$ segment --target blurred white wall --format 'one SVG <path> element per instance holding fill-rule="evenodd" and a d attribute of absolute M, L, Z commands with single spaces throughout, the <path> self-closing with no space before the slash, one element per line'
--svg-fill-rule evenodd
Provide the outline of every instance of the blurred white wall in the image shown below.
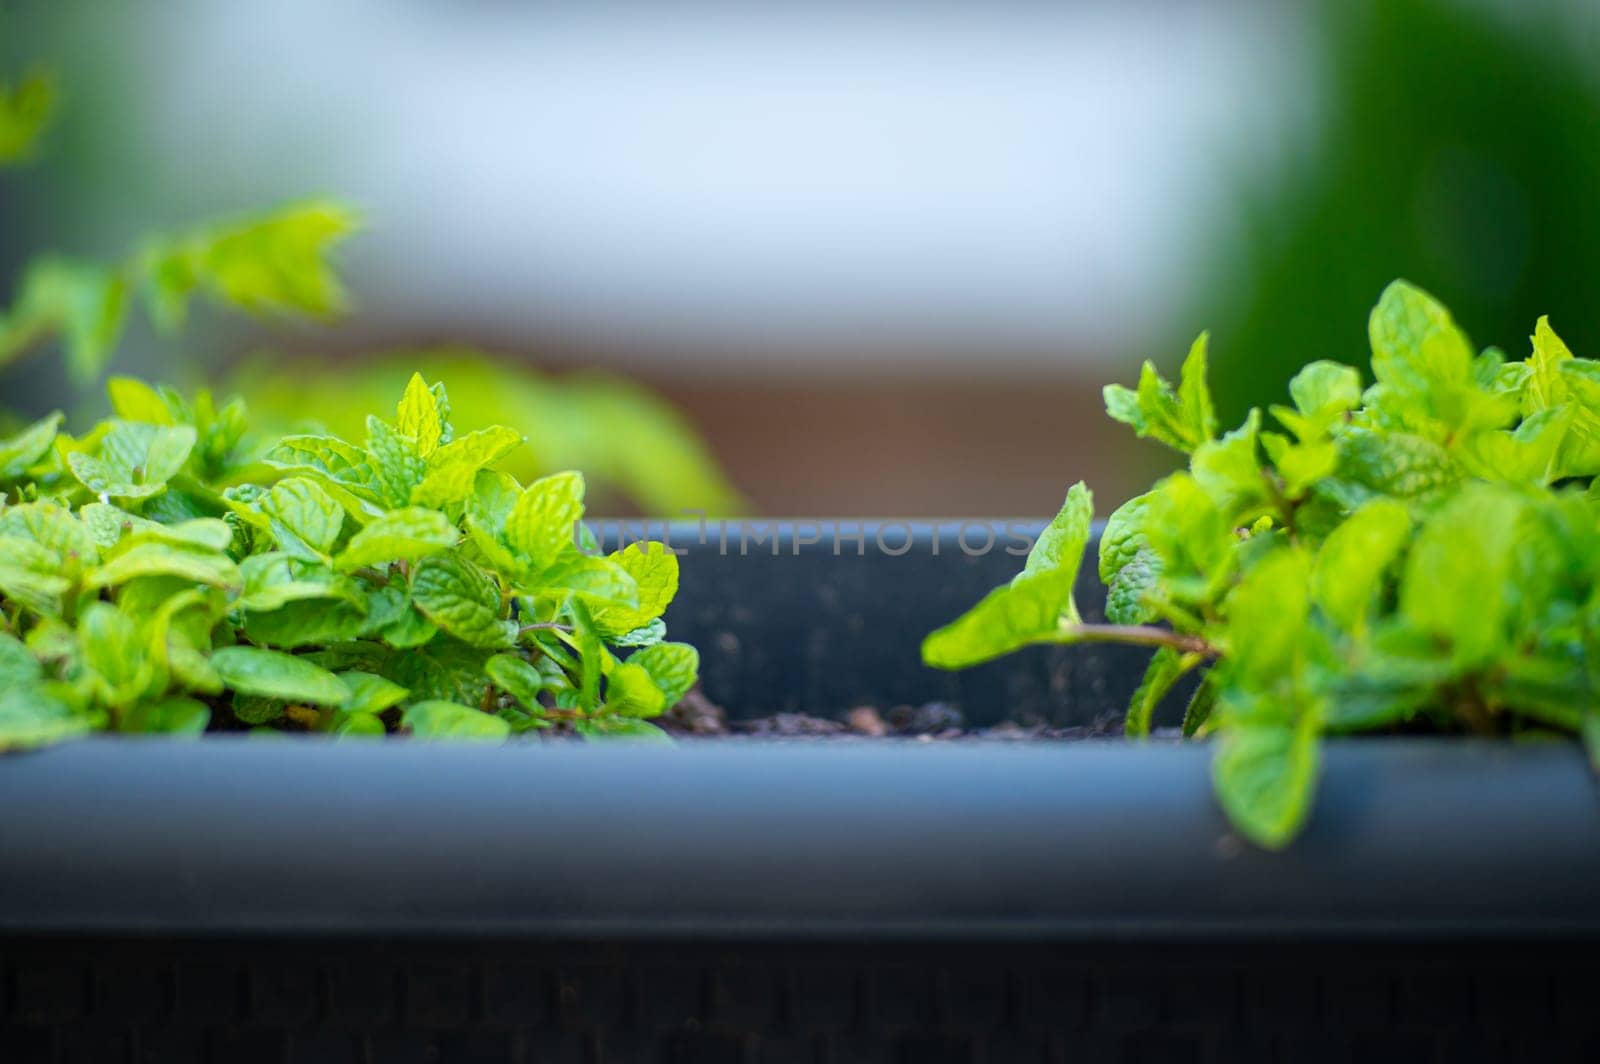
<path fill-rule="evenodd" d="M 96 39 L 86 51 L 116 57 L 77 105 L 125 107 L 128 144 L 119 213 L 188 218 L 313 192 L 334 192 L 365 205 L 375 230 L 350 246 L 350 271 L 365 311 L 403 328 L 492 324 L 500 337 L 535 328 L 627 347 L 661 341 L 700 352 L 707 364 L 745 364 L 769 350 L 808 348 L 817 365 L 860 365 L 862 349 L 903 365 L 981 346 L 999 367 L 1029 368 L 1073 356 L 1121 358 L 1168 309 L 1228 176 L 1282 150 L 1312 106 L 1314 78 L 1302 25 L 1291 4 L 1174 2 L 864 6 L 546 5 L 410 0 L 153 0 L 100 7 L 74 31 Z"/>

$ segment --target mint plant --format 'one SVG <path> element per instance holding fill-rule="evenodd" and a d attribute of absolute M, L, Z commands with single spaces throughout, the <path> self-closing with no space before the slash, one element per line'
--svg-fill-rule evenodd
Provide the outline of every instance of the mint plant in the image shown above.
<path fill-rule="evenodd" d="M 923 642 L 923 660 L 937 668 L 962 669 L 1030 644 L 1112 641 L 1157 648 L 1126 715 L 1127 735 L 1145 737 L 1155 707 L 1185 673 L 1204 670 L 1182 724 L 1184 736 L 1215 736 L 1214 783 L 1221 805 L 1239 832 L 1264 847 L 1282 847 L 1300 831 L 1313 801 L 1322 735 L 1406 728 L 1518 737 L 1580 732 L 1600 761 L 1600 455 L 1600 361 L 1575 358 L 1544 318 L 1537 323 L 1528 358 L 1514 362 L 1494 348 L 1476 352 L 1445 309 L 1425 292 L 1399 280 L 1387 287 L 1369 320 L 1373 385 L 1354 367 L 1323 361 L 1305 366 L 1289 385 L 1291 405 L 1271 406 L 1272 429 L 1256 409 L 1235 430 L 1220 434 L 1206 379 L 1207 337 L 1197 339 L 1174 387 L 1147 362 L 1134 389 L 1110 386 L 1104 394 L 1110 416 L 1188 456 L 1189 465 L 1113 511 L 1100 534 L 1098 572 L 1107 587 L 1106 624 L 1085 624 L 1073 602 L 1072 585 L 1091 534 L 1092 498 L 1079 482 L 1032 550 L 1022 573 Z"/>
<path fill-rule="evenodd" d="M 109 386 L 114 416 L 80 437 L 64 433 L 57 413 L 0 442 L 0 749 L 33 746 L 96 730 L 185 734 L 231 725 L 363 737 L 398 730 L 420 737 L 495 738 L 559 726 L 587 736 L 661 737 L 649 720 L 676 702 L 695 682 L 699 656 L 686 644 L 666 642 L 662 615 L 678 587 L 678 559 L 660 543 L 636 543 L 606 555 L 583 525 L 584 480 L 566 472 L 522 484 L 493 465 L 523 442 L 519 432 L 500 426 L 457 434 L 444 387 L 413 375 L 392 421 L 369 416 L 361 444 L 329 436 L 294 436 L 254 443 L 246 435 L 245 406 L 117 378 Z"/>

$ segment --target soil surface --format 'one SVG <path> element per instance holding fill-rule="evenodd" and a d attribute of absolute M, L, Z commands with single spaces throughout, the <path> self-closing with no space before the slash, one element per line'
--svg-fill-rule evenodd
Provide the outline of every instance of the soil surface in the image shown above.
<path fill-rule="evenodd" d="M 654 723 L 676 738 L 696 740 L 753 738 L 767 740 L 804 739 L 870 740 L 881 739 L 939 742 L 983 740 L 1015 742 L 1038 741 L 1066 741 L 1118 737 L 1122 736 L 1121 714 L 1106 714 L 1088 725 L 1060 726 L 1034 721 L 1006 721 L 985 727 L 968 727 L 959 709 L 942 702 L 891 706 L 860 705 L 841 710 L 836 718 L 797 713 L 777 713 L 733 719 L 697 687 Z M 1178 729 L 1157 729 L 1153 736 L 1159 738 L 1178 736 Z"/>

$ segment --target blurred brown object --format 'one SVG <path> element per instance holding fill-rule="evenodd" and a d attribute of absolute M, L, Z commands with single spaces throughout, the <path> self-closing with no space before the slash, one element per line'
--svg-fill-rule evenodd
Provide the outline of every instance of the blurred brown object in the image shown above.
<path fill-rule="evenodd" d="M 1071 483 L 1083 478 L 1097 494 L 1097 512 L 1103 516 L 1129 496 L 1143 490 L 1168 461 L 1159 447 L 1140 440 L 1105 416 L 1099 389 L 1112 375 L 1099 371 L 1092 376 L 982 377 L 894 374 L 831 374 L 743 379 L 738 375 L 643 378 L 689 416 L 727 472 L 760 514 L 776 516 L 1023 516 L 1053 514 Z"/>

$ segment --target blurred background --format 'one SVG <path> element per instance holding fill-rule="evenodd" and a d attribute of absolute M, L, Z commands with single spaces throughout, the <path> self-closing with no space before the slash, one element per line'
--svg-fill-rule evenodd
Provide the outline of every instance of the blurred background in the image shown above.
<path fill-rule="evenodd" d="M 612 513 L 703 507 L 778 515 L 1021 515 L 1053 512 L 1070 480 L 1088 479 L 1104 512 L 1173 460 L 1103 417 L 1099 386 L 1133 379 L 1142 358 L 1173 369 L 1197 331 L 1211 328 L 1217 388 L 1230 419 L 1278 397 L 1294 368 L 1315 357 L 1365 364 L 1365 314 L 1386 280 L 1403 275 L 1445 299 L 1477 342 L 1522 355 L 1536 315 L 1547 312 L 1579 355 L 1600 353 L 1600 5 L 1580 0 L 1344 0 L 1334 3 L 1158 2 L 737 5 L 410 0 L 184 0 L 75 4 L 0 1 L 0 81 L 44 64 L 59 82 L 57 117 L 30 165 L 0 173 L 0 292 L 42 251 L 116 258 L 151 233 L 315 194 L 357 205 L 367 226 L 335 255 L 354 305 L 337 323 L 307 324 L 203 312 L 176 338 L 133 323 L 110 370 L 248 386 L 258 416 L 336 421 L 391 388 L 420 356 L 458 392 L 457 421 L 486 409 L 537 437 L 535 464 L 584 466 Z M 55 358 L 33 356 L 0 370 L 0 404 L 17 411 L 92 409 L 99 391 L 72 384 Z"/>

